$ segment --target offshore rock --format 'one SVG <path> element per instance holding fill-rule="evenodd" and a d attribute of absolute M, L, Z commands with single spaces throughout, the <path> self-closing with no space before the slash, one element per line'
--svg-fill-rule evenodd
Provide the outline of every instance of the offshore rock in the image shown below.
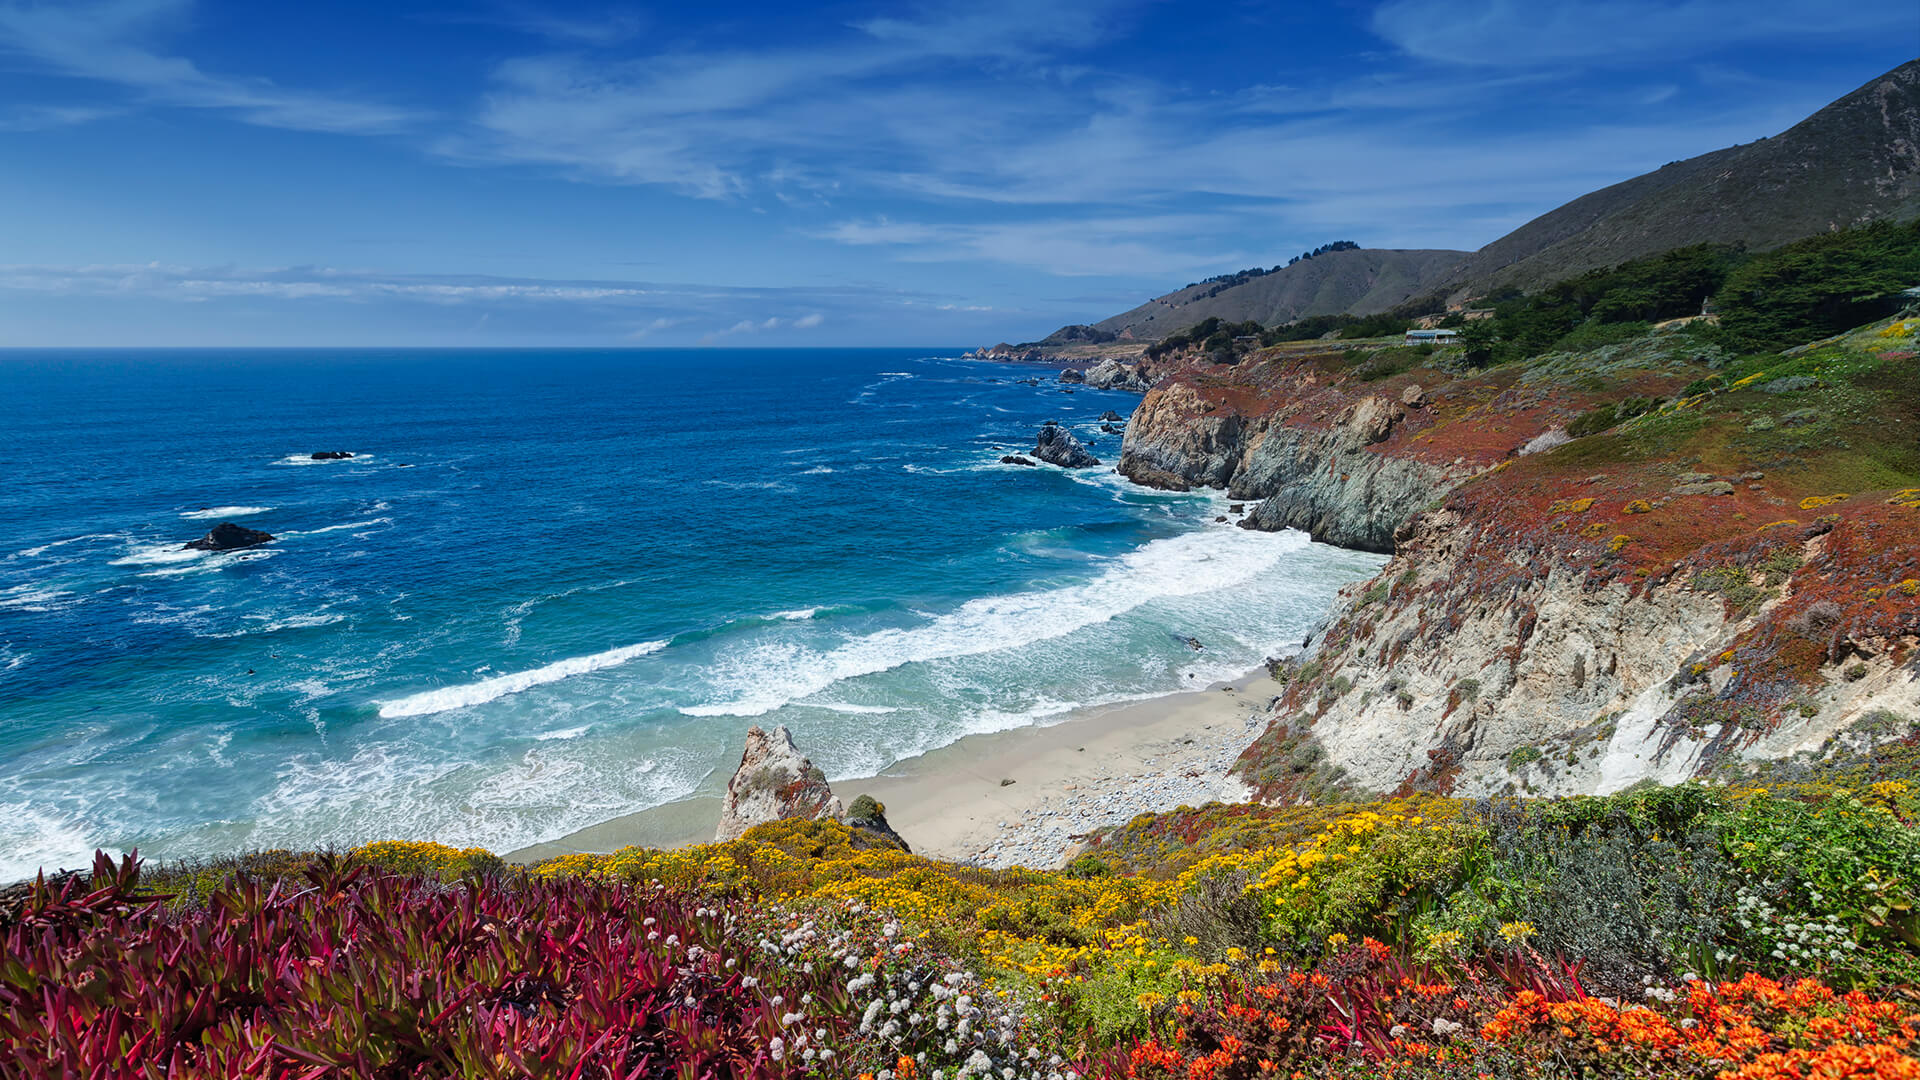
<path fill-rule="evenodd" d="M 798 751 L 787 728 L 779 726 L 770 734 L 757 726 L 749 729 L 741 763 L 728 784 L 715 841 L 734 840 L 756 825 L 789 818 L 839 819 L 844 808 L 827 783 L 823 772 Z"/>
<path fill-rule="evenodd" d="M 1047 462 L 1064 468 L 1075 469 L 1097 466 L 1102 463 L 1073 434 L 1055 423 L 1049 422 L 1039 432 L 1033 456 Z"/>
<path fill-rule="evenodd" d="M 273 541 L 275 537 L 269 533 L 244 527 L 230 522 L 222 522 L 209 531 L 204 537 L 186 543 L 181 547 L 185 550 L 224 551 L 256 546 Z"/>
<path fill-rule="evenodd" d="M 1061 371 L 1058 377 L 1061 383 L 1084 383 L 1086 380 L 1084 373 L 1078 369 L 1068 368 Z"/>
<path fill-rule="evenodd" d="M 1012 465 L 1033 467 L 1037 463 L 1025 457 L 1016 455 L 1006 455 L 999 459 L 1000 463 Z"/>
<path fill-rule="evenodd" d="M 322 461 L 351 459 L 355 456 L 353 452 L 339 451 L 321 451 L 310 454 L 310 460 Z"/>

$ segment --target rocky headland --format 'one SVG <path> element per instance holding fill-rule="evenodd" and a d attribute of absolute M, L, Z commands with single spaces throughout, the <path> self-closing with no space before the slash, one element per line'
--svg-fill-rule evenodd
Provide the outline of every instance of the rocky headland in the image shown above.
<path fill-rule="evenodd" d="M 1898 486 L 1911 472 L 1920 396 L 1897 323 L 1884 323 L 1774 359 L 1771 370 L 1732 379 L 1727 359 L 1678 332 L 1658 332 L 1633 343 L 1483 371 L 1448 372 L 1406 348 L 1280 347 L 1228 368 L 1191 355 L 1144 398 L 1128 427 L 1118 470 L 1140 483 L 1169 488 L 1212 486 L 1259 503 L 1243 526 L 1302 529 L 1327 542 L 1395 555 L 1377 578 L 1354 587 L 1300 657 L 1275 667 L 1288 686 L 1235 770 L 1265 798 L 1282 802 L 1349 793 L 1606 793 L 1646 779 L 1670 782 L 1909 733 L 1879 730 L 1883 718 L 1920 712 L 1914 648 L 1920 629 L 1920 491 Z M 1612 424 L 1624 399 L 1650 411 Z"/>

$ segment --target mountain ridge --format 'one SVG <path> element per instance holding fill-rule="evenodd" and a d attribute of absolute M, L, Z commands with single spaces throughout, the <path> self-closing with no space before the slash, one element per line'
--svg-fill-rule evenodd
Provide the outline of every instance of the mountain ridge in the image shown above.
<path fill-rule="evenodd" d="M 1778 135 L 1686 158 L 1576 198 L 1471 252 L 1378 248 L 1331 251 L 1220 290 L 1205 282 L 1184 287 L 1092 324 L 1091 329 L 1119 341 L 1154 342 L 1214 315 L 1228 322 L 1257 321 L 1270 326 L 1317 314 L 1375 315 L 1403 307 L 1437 310 L 1501 291 L 1530 291 L 1571 276 L 1679 247 L 1710 242 L 1764 251 L 1816 233 L 1881 219 L 1902 221 L 1920 217 L 1920 58 L 1876 76 Z"/>

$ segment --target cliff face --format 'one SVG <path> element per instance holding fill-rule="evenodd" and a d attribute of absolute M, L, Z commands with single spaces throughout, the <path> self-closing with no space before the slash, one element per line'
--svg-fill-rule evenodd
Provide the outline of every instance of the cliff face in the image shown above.
<path fill-rule="evenodd" d="M 1243 525 L 1262 530 L 1299 529 L 1326 543 L 1383 553 L 1393 552 L 1395 528 L 1465 480 L 1524 448 L 1530 440 L 1577 415 L 1591 395 L 1575 391 L 1553 400 L 1505 376 L 1463 380 L 1416 368 L 1379 378 L 1373 365 L 1407 363 L 1417 358 L 1410 350 L 1348 351 L 1317 344 L 1279 348 L 1226 369 L 1192 357 L 1166 374 L 1130 417 L 1118 471 L 1140 484 L 1166 489 L 1224 487 L 1235 499 L 1262 500 Z"/>
<path fill-rule="evenodd" d="M 1244 754 L 1238 771 L 1268 799 L 1322 798 L 1329 790 L 1563 793 L 1612 791 L 1650 777 L 1664 782 L 1920 731 L 1920 388 L 1901 325 L 1873 328 L 1782 359 L 1751 375 L 1674 331 L 1632 343 L 1459 378 L 1415 366 L 1415 354 L 1275 350 L 1230 369 L 1189 360 L 1149 393 L 1131 420 L 1119 471 L 1160 487 L 1211 485 L 1260 502 L 1248 526 L 1303 528 L 1322 540 L 1397 554 L 1376 579 L 1356 586 L 1295 668 L 1263 736 Z M 1668 402 L 1639 419 L 1575 440 L 1565 430 L 1596 404 L 1632 396 Z M 1689 383 L 1718 376 L 1718 389 L 1701 392 Z"/>

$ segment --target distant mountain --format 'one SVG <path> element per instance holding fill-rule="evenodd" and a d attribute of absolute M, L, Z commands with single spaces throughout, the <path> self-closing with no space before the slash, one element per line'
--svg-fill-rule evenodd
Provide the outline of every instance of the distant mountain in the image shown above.
<path fill-rule="evenodd" d="M 1129 311 L 1094 324 L 1091 329 L 1125 340 L 1155 341 L 1215 315 L 1228 322 L 1257 321 L 1271 326 L 1306 316 L 1345 313 L 1368 315 L 1382 312 L 1428 290 L 1469 253 L 1449 250 L 1352 249 L 1329 251 L 1238 283 L 1202 282 L 1156 298 Z"/>
<path fill-rule="evenodd" d="M 1451 301 L 1510 287 L 1533 290 L 1593 268 L 1608 267 L 1676 247 L 1707 242 L 1743 245 L 1751 250 L 1765 250 L 1817 233 L 1884 218 L 1905 220 L 1920 216 L 1920 61 L 1915 59 L 1871 81 L 1778 136 L 1690 158 L 1581 197 L 1530 222 L 1476 252 L 1446 274 L 1439 284 Z"/>
<path fill-rule="evenodd" d="M 1075 341 L 1101 340 L 1108 333 L 1121 340 L 1156 341 L 1210 317 L 1275 325 L 1314 314 L 1377 314 L 1416 298 L 1440 298 L 1454 304 L 1512 287 L 1530 291 L 1574 275 L 1683 246 L 1711 242 L 1764 250 L 1821 232 L 1880 219 L 1909 220 L 1920 216 L 1920 60 L 1911 61 L 1871 81 L 1778 136 L 1686 159 L 1575 199 L 1474 252 L 1370 249 L 1331 251 L 1257 277 L 1189 286 L 1087 327 L 1069 327 Z"/>

